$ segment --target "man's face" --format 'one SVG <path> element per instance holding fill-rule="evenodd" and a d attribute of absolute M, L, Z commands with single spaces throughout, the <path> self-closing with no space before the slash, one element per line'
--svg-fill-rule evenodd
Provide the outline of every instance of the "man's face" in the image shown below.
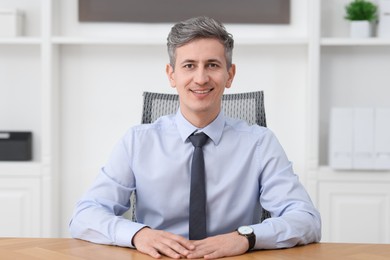
<path fill-rule="evenodd" d="M 233 64 L 228 70 L 225 55 L 224 47 L 217 39 L 198 39 L 176 49 L 176 61 L 174 71 L 171 65 L 167 64 L 167 73 L 172 87 L 176 88 L 179 95 L 181 112 L 191 123 L 193 118 L 203 118 L 213 120 L 219 113 L 221 106 L 221 98 L 225 88 L 230 88 L 235 74 L 235 67 Z"/>

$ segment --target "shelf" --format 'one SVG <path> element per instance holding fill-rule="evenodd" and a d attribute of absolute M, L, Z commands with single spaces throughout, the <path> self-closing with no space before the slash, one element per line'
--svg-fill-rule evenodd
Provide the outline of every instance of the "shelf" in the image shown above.
<path fill-rule="evenodd" d="M 320 166 L 316 171 L 314 175 L 311 174 L 310 178 L 312 178 L 323 181 L 331 181 L 352 182 L 350 181 L 367 183 L 372 182 L 390 182 L 390 170 L 371 170 L 373 171 L 367 170 L 335 170 L 327 166 Z"/>
<path fill-rule="evenodd" d="M 308 44 L 308 40 L 305 38 L 254 38 L 242 38 L 238 37 L 236 38 L 235 39 L 235 44 L 250 45 L 280 45 L 284 46 L 289 45 L 304 45 Z"/>
<path fill-rule="evenodd" d="M 322 38 L 319 43 L 323 46 L 390 46 L 390 39 L 378 38 L 357 39 L 351 38 Z"/>
<path fill-rule="evenodd" d="M 10 44 L 15 45 L 37 45 L 41 43 L 41 39 L 38 37 L 16 37 L 14 38 L 0 38 L 0 45 Z"/>
<path fill-rule="evenodd" d="M 1 161 L 0 164 L 0 177 L 16 177 L 14 176 L 21 177 L 25 177 L 40 176 L 41 174 L 41 164 L 37 162 L 7 162 Z"/>
<path fill-rule="evenodd" d="M 52 43 L 62 45 L 165 45 L 166 43 L 165 38 L 142 37 L 136 38 L 105 38 L 83 37 L 52 37 Z M 234 39 L 237 45 L 304 45 L 309 41 L 305 38 L 241 38 L 239 37 Z"/>
<path fill-rule="evenodd" d="M 158 39 L 150 37 L 151 38 L 108 38 L 78 37 L 53 37 L 51 42 L 55 44 L 66 45 L 157 45 L 166 44 L 165 39 Z"/>

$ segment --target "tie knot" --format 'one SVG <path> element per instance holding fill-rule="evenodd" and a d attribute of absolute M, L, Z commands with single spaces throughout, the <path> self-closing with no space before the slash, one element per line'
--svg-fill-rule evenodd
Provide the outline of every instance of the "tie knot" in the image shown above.
<path fill-rule="evenodd" d="M 189 136 L 189 139 L 194 146 L 197 147 L 201 147 L 205 144 L 209 137 L 206 134 L 202 132 L 198 134 L 191 134 L 193 135 Z"/>

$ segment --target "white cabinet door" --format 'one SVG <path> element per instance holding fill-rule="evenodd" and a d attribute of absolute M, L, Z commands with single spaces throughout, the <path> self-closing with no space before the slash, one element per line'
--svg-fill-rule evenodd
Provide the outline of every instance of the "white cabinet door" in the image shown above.
<path fill-rule="evenodd" d="M 390 243 L 390 184 L 387 182 L 381 183 L 371 182 L 367 183 L 361 182 L 324 182 L 319 183 L 319 208 L 321 212 L 323 223 L 323 237 L 322 241 L 327 242 L 386 243 Z"/>
<path fill-rule="evenodd" d="M 7 177 L 0 177 L 0 221 L 1 225 L 0 232 L 0 237 L 36 237 L 40 236 L 41 225 L 40 216 L 41 206 L 40 199 L 40 178 L 38 177 L 29 178 Z"/>

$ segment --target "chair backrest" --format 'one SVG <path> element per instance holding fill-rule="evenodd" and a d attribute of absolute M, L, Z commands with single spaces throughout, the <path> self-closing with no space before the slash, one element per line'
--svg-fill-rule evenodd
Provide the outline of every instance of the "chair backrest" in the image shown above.
<path fill-rule="evenodd" d="M 234 94 L 224 94 L 222 98 L 222 108 L 226 116 L 246 120 L 250 125 L 257 124 L 266 127 L 266 119 L 265 115 L 263 91 L 258 91 L 254 92 L 250 92 Z M 142 124 L 151 123 L 160 117 L 166 115 L 176 113 L 179 106 L 179 96 L 176 94 L 156 93 L 150 92 L 144 92 L 143 95 L 144 98 L 143 105 Z M 131 199 L 131 207 L 129 211 L 130 216 L 128 216 L 131 220 L 136 221 L 135 209 L 136 197 L 136 193 L 133 192 Z M 262 208 L 259 218 L 260 223 L 265 219 L 270 218 L 270 213 Z"/>
<path fill-rule="evenodd" d="M 226 116 L 245 120 L 250 124 L 257 124 L 266 127 L 266 121 L 264 105 L 263 91 L 258 91 L 254 92 L 250 92 L 233 94 L 224 94 L 222 98 L 222 108 Z M 144 98 L 143 103 L 142 123 L 151 123 L 161 116 L 175 113 L 179 106 L 179 98 L 177 94 L 156 93 L 148 92 L 144 92 L 143 95 Z"/>

